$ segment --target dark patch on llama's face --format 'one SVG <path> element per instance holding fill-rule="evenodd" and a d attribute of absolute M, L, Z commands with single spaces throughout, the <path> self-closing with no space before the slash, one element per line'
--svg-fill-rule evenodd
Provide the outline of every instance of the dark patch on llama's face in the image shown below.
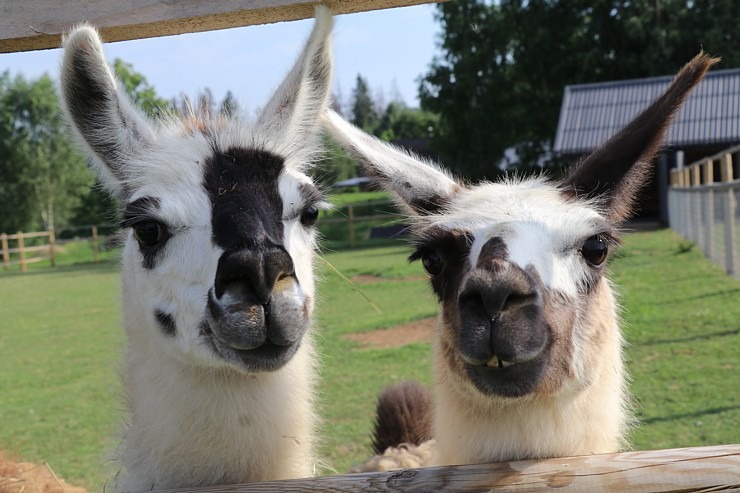
<path fill-rule="evenodd" d="M 464 235 L 465 241 L 453 241 L 449 233 L 435 230 L 427 234 L 414 256 L 423 260 L 430 249 L 445 260 L 444 268 L 432 280 L 433 287 L 442 305 L 442 326 L 439 356 L 467 388 L 471 386 L 484 395 L 497 395 L 505 397 L 517 397 L 533 393 L 540 383 L 550 361 L 551 332 L 543 308 L 544 286 L 533 269 L 524 269 L 510 262 L 508 248 L 501 237 L 490 238 L 482 247 L 472 269 L 467 262 L 470 251 L 470 234 Z M 462 257 L 464 262 L 448 263 Z"/>
<path fill-rule="evenodd" d="M 173 336 L 176 334 L 177 330 L 176 324 L 174 318 L 169 314 L 157 309 L 155 312 L 155 317 L 163 333 L 168 336 Z"/>
<path fill-rule="evenodd" d="M 203 185 L 210 199 L 212 207 L 212 239 L 215 244 L 227 251 L 264 244 L 281 245 L 283 241 L 283 226 L 282 222 L 283 204 L 278 189 L 278 181 L 284 166 L 284 159 L 267 151 L 255 149 L 232 148 L 224 151 L 218 151 L 206 161 Z"/>
<path fill-rule="evenodd" d="M 472 241 L 471 233 L 461 230 L 447 230 L 442 228 L 434 227 L 421 233 L 415 243 L 416 249 L 409 258 L 410 261 L 421 260 L 424 267 L 430 275 L 430 282 L 438 300 L 442 302 L 449 297 L 456 298 L 460 283 L 467 269 L 467 262 Z M 440 272 L 435 275 L 430 269 L 429 260 L 440 261 Z"/>
<path fill-rule="evenodd" d="M 157 197 L 146 196 L 135 200 L 125 205 L 122 215 L 121 228 L 132 228 L 142 256 L 142 264 L 145 269 L 150 270 L 154 269 L 166 246 L 167 242 L 171 236 L 166 224 L 159 219 L 160 201 Z"/>

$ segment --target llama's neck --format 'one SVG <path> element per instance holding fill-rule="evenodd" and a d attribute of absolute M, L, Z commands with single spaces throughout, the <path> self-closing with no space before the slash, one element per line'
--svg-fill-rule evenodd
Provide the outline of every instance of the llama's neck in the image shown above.
<path fill-rule="evenodd" d="M 434 428 L 434 435 L 437 440 L 439 464 L 456 464 L 567 456 L 615 452 L 623 448 L 629 420 L 625 377 L 621 353 L 622 337 L 618 327 L 618 318 L 614 309 L 599 314 L 591 323 L 604 324 L 608 329 L 596 347 L 587 348 L 586 360 L 573 373 L 587 374 L 588 385 L 572 384 L 554 395 L 536 395 L 514 401 L 483 398 L 479 395 L 473 396 L 449 377 L 450 373 L 438 347 L 435 351 L 436 397 Z M 610 291 L 608 297 L 613 299 Z"/>
<path fill-rule="evenodd" d="M 143 491 L 160 488 L 234 483 L 311 476 L 313 465 L 312 434 L 314 427 L 311 400 L 313 384 L 312 340 L 307 336 L 293 359 L 280 371 L 247 375 L 232 371 L 190 367 L 177 360 L 162 356 L 151 344 L 145 347 L 129 342 L 124 375 L 130 414 L 121 450 L 122 474 L 116 489 L 123 491 Z"/>

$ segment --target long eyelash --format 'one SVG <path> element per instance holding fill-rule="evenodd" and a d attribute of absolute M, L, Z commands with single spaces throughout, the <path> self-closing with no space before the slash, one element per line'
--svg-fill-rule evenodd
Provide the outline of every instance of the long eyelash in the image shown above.
<path fill-rule="evenodd" d="M 463 239 L 468 250 L 473 242 L 473 237 L 471 233 L 467 231 L 458 229 L 452 230 L 448 230 L 441 228 L 431 228 L 423 233 L 421 237 L 415 239 L 412 244 L 414 250 L 408 258 L 409 263 L 420 259 L 424 253 L 430 250 L 446 250 L 445 245 L 455 244 Z"/>
<path fill-rule="evenodd" d="M 301 216 L 301 215 L 305 209 L 312 206 L 316 207 L 320 211 L 325 211 L 332 210 L 333 206 L 328 202 L 324 200 L 317 201 L 313 201 L 305 203 L 301 207 L 291 210 L 290 213 L 281 218 L 282 220 L 287 222 L 288 221 L 294 220 Z"/>
<path fill-rule="evenodd" d="M 427 247 L 420 246 L 416 247 L 415 247 L 414 251 L 408 256 L 407 260 L 409 263 L 414 262 L 421 259 L 421 258 L 426 249 L 427 251 Z"/>
<path fill-rule="evenodd" d="M 620 239 L 610 232 L 603 232 L 596 235 L 597 236 L 601 237 L 608 245 L 621 246 L 622 246 L 622 242 Z"/>
<path fill-rule="evenodd" d="M 120 224 L 122 228 L 128 228 L 143 220 L 156 220 L 152 217 L 152 212 L 160 209 L 160 201 L 155 197 L 143 197 L 126 205 L 123 211 Z"/>

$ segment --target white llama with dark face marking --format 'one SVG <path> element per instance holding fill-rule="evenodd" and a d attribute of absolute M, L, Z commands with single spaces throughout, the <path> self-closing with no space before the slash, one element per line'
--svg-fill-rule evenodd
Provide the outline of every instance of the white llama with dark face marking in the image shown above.
<path fill-rule="evenodd" d="M 435 399 L 432 433 L 436 441 L 436 457 L 422 459 L 422 463 L 454 464 L 614 452 L 624 445 L 629 417 L 617 303 L 604 270 L 609 250 L 618 245 L 618 228 L 629 216 L 637 193 L 644 183 L 672 116 L 715 60 L 700 54 L 681 71 L 668 90 L 641 115 L 584 161 L 561 183 L 540 178 L 512 179 L 499 183 L 461 184 L 437 167 L 424 163 L 369 136 L 329 111 L 324 122 L 329 131 L 363 163 L 368 173 L 394 194 L 409 213 L 415 250 L 410 259 L 421 259 L 441 307 L 434 342 Z"/>
<path fill-rule="evenodd" d="M 324 201 L 321 192 L 304 173 L 319 150 L 319 115 L 327 105 L 332 69 L 330 38 L 332 22 L 330 11 L 319 6 L 315 26 L 297 62 L 256 121 L 198 119 L 155 122 L 147 120 L 123 95 L 103 56 L 101 41 L 92 26 L 77 27 L 65 37 L 61 79 L 63 102 L 74 131 L 108 189 L 120 200 L 126 237 L 122 262 L 122 304 L 128 344 L 123 376 L 130 414 L 121 450 L 122 471 L 115 488 L 136 491 L 311 476 L 314 463 L 312 394 L 314 389 L 314 351 L 311 330 L 315 293 L 312 263 L 316 246 L 314 224 Z"/>

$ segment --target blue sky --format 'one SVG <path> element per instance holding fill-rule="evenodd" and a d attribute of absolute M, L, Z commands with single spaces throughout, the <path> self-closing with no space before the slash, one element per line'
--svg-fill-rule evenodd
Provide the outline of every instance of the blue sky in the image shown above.
<path fill-rule="evenodd" d="M 290 68 L 311 28 L 313 19 L 291 22 L 113 43 L 106 45 L 106 55 L 110 61 L 117 57 L 132 64 L 155 88 L 160 96 L 171 98 L 183 93 L 191 96 L 208 86 L 219 101 L 230 88 L 245 109 L 252 111 L 264 104 L 273 90 Z M 398 93 L 408 105 L 417 106 L 417 78 L 426 71 L 437 49 L 439 26 L 434 20 L 435 6 L 428 4 L 416 6 L 337 16 L 334 30 L 335 88 L 345 101 L 349 100 L 358 72 L 368 80 L 374 96 L 381 91 L 387 103 Z M 46 72 L 57 77 L 60 49 L 33 52 L 0 54 L 0 73 L 8 69 L 13 74 L 20 72 L 32 79 Z"/>

